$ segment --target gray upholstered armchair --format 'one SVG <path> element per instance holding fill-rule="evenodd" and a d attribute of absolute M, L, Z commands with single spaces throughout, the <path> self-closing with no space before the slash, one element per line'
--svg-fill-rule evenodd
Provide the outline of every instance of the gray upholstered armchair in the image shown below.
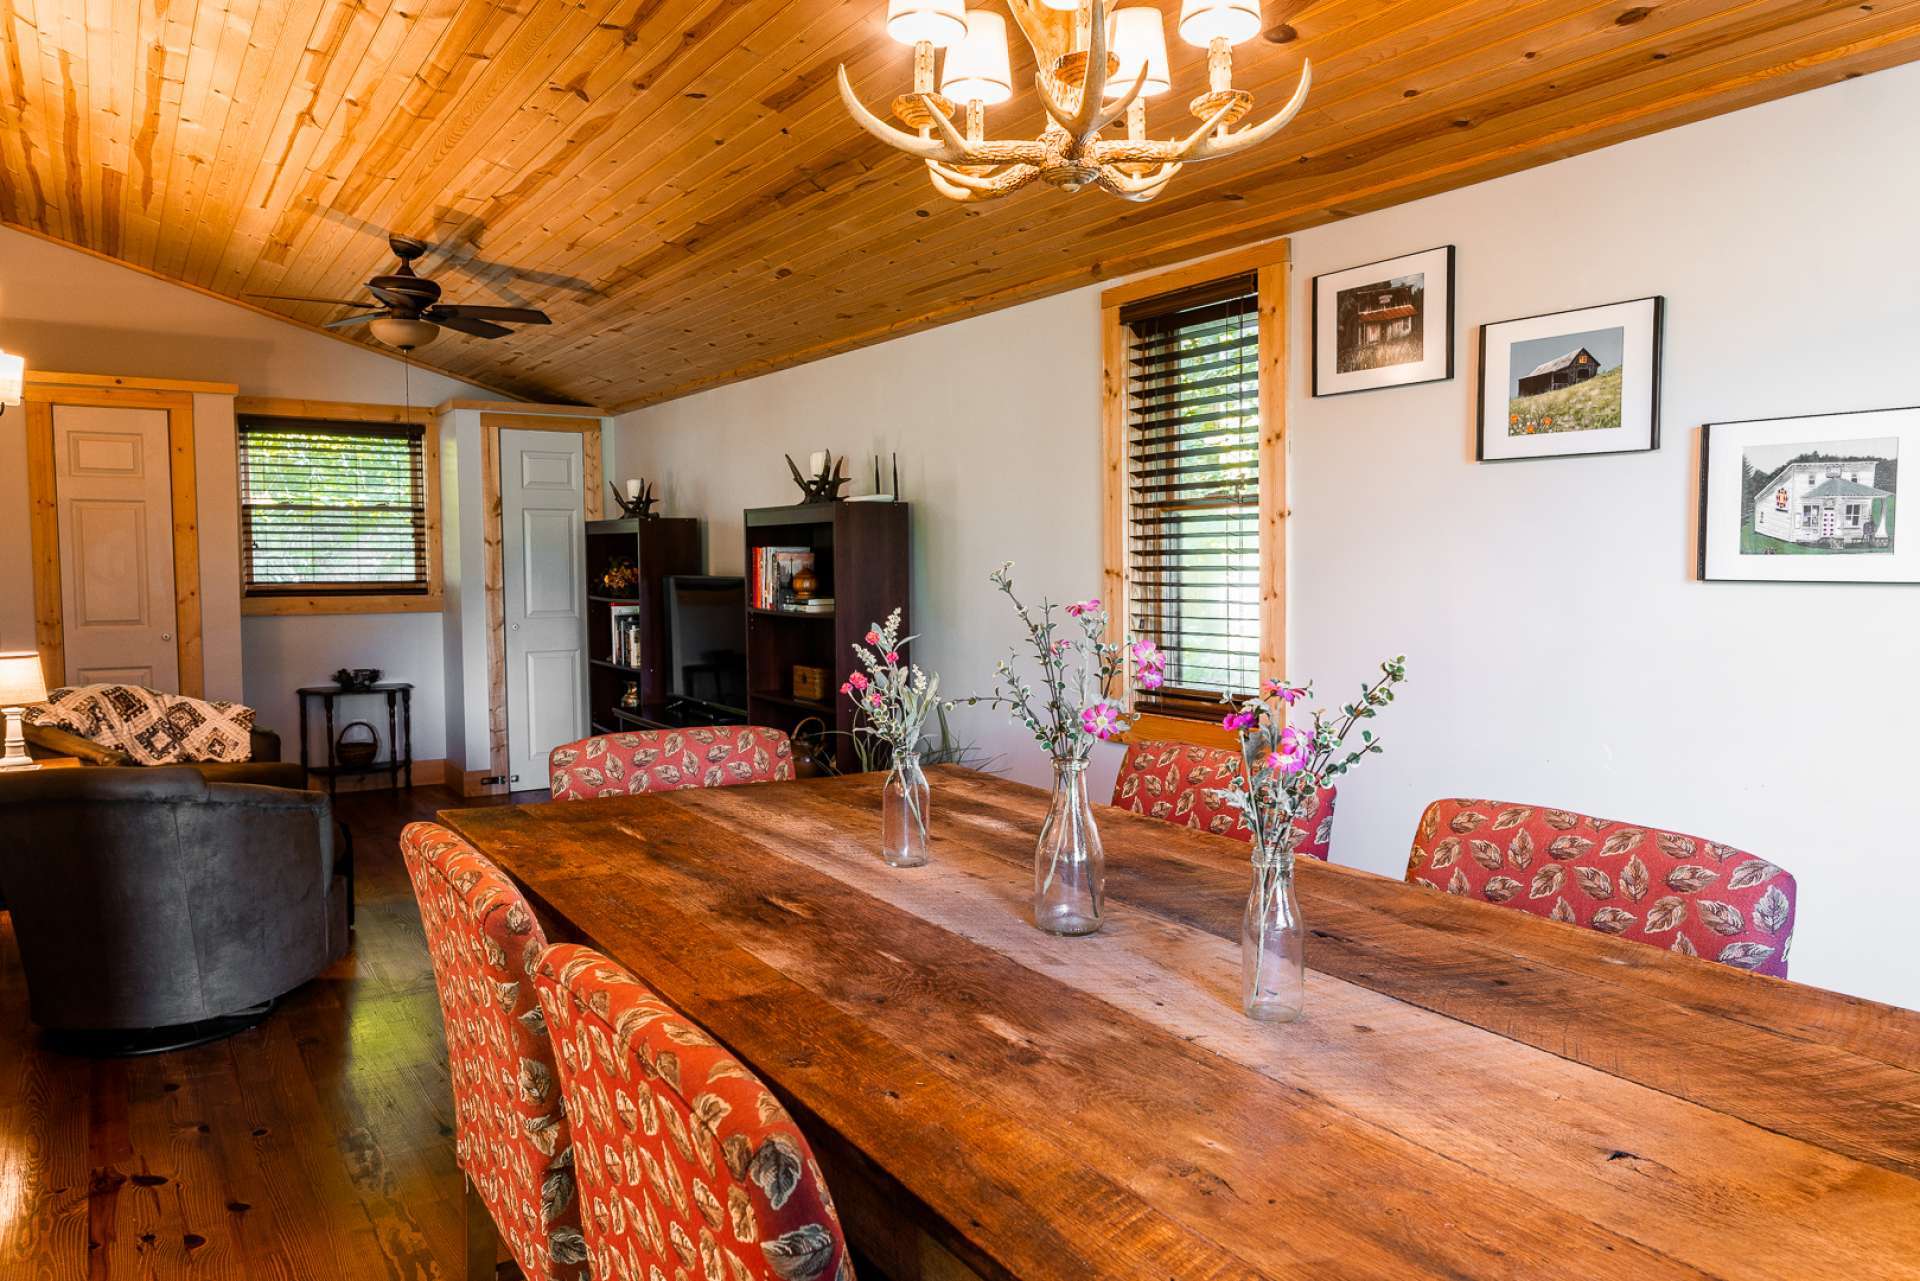
<path fill-rule="evenodd" d="M 320 793 L 208 780 L 193 767 L 98 768 L 35 771 L 0 778 L 0 885 L 12 914 L 35 1022 L 86 1050 L 121 1053 L 172 1047 L 226 1034 L 262 1017 L 274 999 L 307 981 L 345 953 L 348 941 L 349 861 L 338 854 L 328 798 Z"/>

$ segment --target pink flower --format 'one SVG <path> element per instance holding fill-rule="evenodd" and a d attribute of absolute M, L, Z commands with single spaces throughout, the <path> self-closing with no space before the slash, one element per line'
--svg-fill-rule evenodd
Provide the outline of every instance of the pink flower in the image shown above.
<path fill-rule="evenodd" d="M 865 690 L 869 683 L 868 678 L 862 672 L 853 672 L 848 679 L 848 683 L 854 690 Z"/>
<path fill-rule="evenodd" d="M 864 639 L 868 645 L 876 645 L 880 644 L 881 638 L 877 630 L 871 628 L 865 635 Z"/>
<path fill-rule="evenodd" d="M 1120 709 L 1115 705 L 1105 702 L 1098 702 L 1084 709 L 1081 715 L 1082 725 L 1086 732 L 1103 741 L 1113 738 L 1120 730 Z"/>
<path fill-rule="evenodd" d="M 1066 613 L 1071 616 L 1078 617 L 1084 612 L 1084 606 L 1079 602 L 1068 603 L 1064 608 Z"/>
<path fill-rule="evenodd" d="M 1250 710 L 1244 710 L 1231 713 L 1224 717 L 1221 723 L 1223 729 L 1230 731 L 1239 731 L 1253 726 L 1257 720 L 1257 713 Z"/>
<path fill-rule="evenodd" d="M 1101 602 L 1099 598 L 1092 598 L 1086 601 L 1069 603 L 1064 608 L 1066 613 L 1074 617 L 1079 617 L 1083 615 L 1097 613 L 1101 607 Z"/>
<path fill-rule="evenodd" d="M 868 700 L 871 706 L 878 707 L 882 705 L 883 699 L 882 693 L 879 689 L 875 689 L 870 692 Z"/>
<path fill-rule="evenodd" d="M 1164 674 L 1160 668 L 1141 666 L 1136 673 L 1136 683 L 1143 689 L 1152 690 L 1160 688 L 1164 682 Z"/>
<path fill-rule="evenodd" d="M 1264 684 L 1264 692 L 1269 695 L 1277 697 L 1290 707 L 1299 699 L 1306 691 L 1302 688 L 1288 686 L 1277 680 L 1268 679 Z"/>
<path fill-rule="evenodd" d="M 1069 643 L 1066 639 L 1056 639 L 1051 646 L 1053 653 L 1058 654 L 1064 653 L 1068 647 Z"/>
<path fill-rule="evenodd" d="M 889 651 L 884 655 L 885 661 L 889 664 L 897 664 L 900 657 L 897 651 Z"/>
<path fill-rule="evenodd" d="M 848 683 L 843 683 L 839 691 L 846 695 L 852 695 L 853 691 L 853 687 L 849 681 Z"/>
<path fill-rule="evenodd" d="M 1281 751 L 1286 754 L 1303 757 L 1314 748 L 1314 738 L 1311 732 L 1288 726 L 1282 730 L 1280 738 Z"/>
<path fill-rule="evenodd" d="M 1291 774 L 1299 772 L 1304 766 L 1304 760 L 1298 757 L 1284 756 L 1277 751 L 1269 755 L 1267 762 L 1267 767 L 1283 774 Z"/>

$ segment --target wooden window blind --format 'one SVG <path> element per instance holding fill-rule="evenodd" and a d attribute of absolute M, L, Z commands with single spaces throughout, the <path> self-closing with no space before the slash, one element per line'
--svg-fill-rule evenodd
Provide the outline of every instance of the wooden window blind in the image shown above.
<path fill-rule="evenodd" d="M 424 429 L 418 426 L 280 419 L 241 419 L 238 424 L 244 590 L 248 596 L 301 595 L 426 594 L 429 586 Z"/>
<path fill-rule="evenodd" d="M 1218 718 L 1222 693 L 1251 693 L 1258 681 L 1260 642 L 1259 444 L 1260 440 L 1259 333 L 1256 276 L 1249 274 L 1124 307 L 1119 317 L 1128 332 L 1126 499 L 1127 617 L 1131 636 L 1152 638 L 1168 655 L 1165 683 L 1158 691 L 1137 690 L 1139 709 L 1166 715 Z"/>

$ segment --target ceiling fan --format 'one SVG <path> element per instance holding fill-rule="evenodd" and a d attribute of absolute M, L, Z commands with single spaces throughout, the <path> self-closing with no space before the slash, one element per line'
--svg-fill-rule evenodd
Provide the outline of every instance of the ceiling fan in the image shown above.
<path fill-rule="evenodd" d="M 399 235 L 388 235 L 388 244 L 401 263 L 395 272 L 372 277 L 365 286 L 379 303 L 289 295 L 255 294 L 251 297 L 328 304 L 363 309 L 362 314 L 348 316 L 325 323 L 325 329 L 340 329 L 366 323 L 374 339 L 404 352 L 431 343 L 443 327 L 488 340 L 511 334 L 508 324 L 551 324 L 547 313 L 533 308 L 440 303 L 441 286 L 415 273 L 411 263 L 432 248 L 427 242 Z"/>

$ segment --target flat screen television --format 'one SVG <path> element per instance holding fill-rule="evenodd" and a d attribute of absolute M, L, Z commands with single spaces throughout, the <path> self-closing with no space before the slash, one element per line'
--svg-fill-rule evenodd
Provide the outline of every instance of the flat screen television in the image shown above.
<path fill-rule="evenodd" d="M 668 702 L 690 705 L 745 720 L 747 703 L 745 581 L 743 577 L 674 575 L 664 577 L 667 634 Z"/>

